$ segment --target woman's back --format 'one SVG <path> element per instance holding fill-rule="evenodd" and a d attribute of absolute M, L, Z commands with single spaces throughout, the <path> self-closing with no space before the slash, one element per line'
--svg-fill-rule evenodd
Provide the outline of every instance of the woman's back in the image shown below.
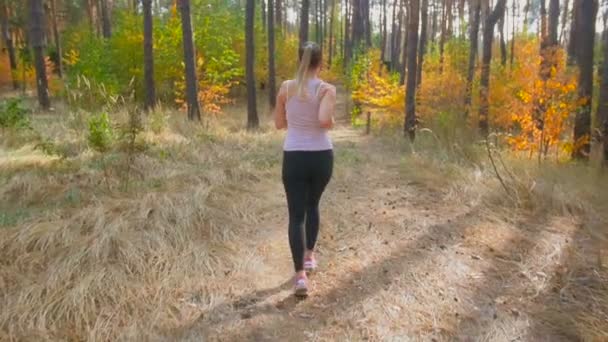
<path fill-rule="evenodd" d="M 318 116 L 322 94 L 326 89 L 326 84 L 318 78 L 312 78 L 307 81 L 305 97 L 296 93 L 294 80 L 285 82 L 283 91 L 286 93 L 286 101 L 287 133 L 284 145 L 284 151 L 316 151 L 331 150 L 333 147 L 328 134 L 328 129 L 321 127 Z"/>

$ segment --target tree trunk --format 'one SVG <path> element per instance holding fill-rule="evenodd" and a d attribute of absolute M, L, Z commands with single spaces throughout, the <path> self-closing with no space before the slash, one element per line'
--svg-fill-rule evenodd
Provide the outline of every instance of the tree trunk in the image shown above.
<path fill-rule="evenodd" d="M 276 81 L 275 58 L 275 45 L 274 22 L 274 7 L 273 0 L 268 0 L 268 21 L 267 19 L 268 27 L 268 75 L 269 101 L 271 108 L 274 108 L 276 104 Z"/>
<path fill-rule="evenodd" d="M 567 48 L 568 60 L 568 65 L 574 65 L 576 61 L 577 53 L 577 41 L 580 37 L 579 31 L 579 13 L 582 0 L 573 0 L 573 6 L 572 10 L 570 31 L 568 44 Z"/>
<path fill-rule="evenodd" d="M 605 22 L 602 37 L 602 46 L 603 58 L 601 70 L 601 78 L 598 109 L 598 120 L 600 135 L 603 141 L 603 161 L 605 166 L 608 166 L 608 27 Z"/>
<path fill-rule="evenodd" d="M 12 34 L 9 24 L 9 18 L 8 5 L 5 0 L 2 4 L 2 8 L 0 8 L 0 33 L 5 43 L 7 50 L 9 59 L 9 63 L 11 72 L 12 85 L 14 90 L 19 90 L 19 83 L 17 75 L 17 62 L 14 45 L 13 41 Z"/>
<path fill-rule="evenodd" d="M 401 70 L 400 61 L 401 50 L 402 40 L 402 34 L 403 16 L 402 1 L 401 1 L 398 15 L 396 31 L 394 35 L 393 43 L 392 48 L 392 57 L 391 55 L 392 63 L 391 61 L 393 71 L 397 71 Z"/>
<path fill-rule="evenodd" d="M 397 39 L 397 33 L 400 28 L 397 21 L 397 0 L 394 0 L 393 3 L 392 21 L 391 32 L 390 55 L 390 67 L 391 71 L 395 71 L 395 50 L 397 47 L 396 43 Z"/>
<path fill-rule="evenodd" d="M 510 66 L 511 70 L 513 68 L 515 52 L 515 42 L 516 28 L 517 24 L 516 19 L 517 15 L 516 12 L 517 6 L 516 8 L 517 1 L 513 0 L 512 7 L 512 19 L 513 17 L 512 24 L 513 24 L 512 31 L 510 61 Z"/>
<path fill-rule="evenodd" d="M 265 31 L 267 27 L 266 20 L 266 5 L 265 0 L 260 0 L 260 8 L 262 24 L 262 30 Z"/>
<path fill-rule="evenodd" d="M 282 27 L 283 17 L 283 13 L 282 4 L 283 0 L 275 0 L 275 29 L 277 29 L 277 27 L 280 31 Z"/>
<path fill-rule="evenodd" d="M 563 11 L 562 13 L 561 24 L 560 34 L 559 41 L 563 43 L 565 38 L 566 23 L 568 18 L 569 8 L 569 0 L 564 0 Z"/>
<path fill-rule="evenodd" d="M 524 33 L 527 33 L 528 25 L 528 14 L 530 10 L 530 0 L 526 0 L 526 2 L 524 6 L 524 16 L 523 25 Z"/>
<path fill-rule="evenodd" d="M 439 0 L 432 0 L 433 2 L 433 12 L 431 28 L 430 41 L 435 44 L 436 35 L 437 37 L 438 16 L 437 1 Z"/>
<path fill-rule="evenodd" d="M 334 20 L 336 8 L 336 0 L 332 0 L 331 4 L 329 28 L 329 45 L 328 62 L 330 69 L 332 64 L 334 51 L 334 38 L 333 34 L 334 30 Z"/>
<path fill-rule="evenodd" d="M 152 5 L 152 0 L 142 0 L 144 21 L 144 72 L 145 94 L 145 109 L 148 110 L 152 109 L 156 104 L 156 95 L 154 75 L 154 66 L 153 43 L 153 28 Z"/>
<path fill-rule="evenodd" d="M 507 50 L 505 36 L 504 32 L 506 13 L 506 8 L 504 12 L 503 10 L 503 14 L 499 20 L 499 28 L 500 32 L 499 32 L 501 59 L 501 64 L 504 68 L 505 67 L 507 62 Z M 543 1 L 545 0 L 540 0 Z"/>
<path fill-rule="evenodd" d="M 416 70 L 417 87 L 421 86 L 422 80 L 422 73 L 424 58 L 425 53 L 426 55 L 427 32 L 428 20 L 428 0 L 422 0 L 421 9 L 421 24 L 419 42 L 418 54 L 417 71 Z"/>
<path fill-rule="evenodd" d="M 301 4 L 302 3 L 300 16 L 300 20 L 299 43 L 301 47 L 308 41 L 309 21 L 309 14 L 310 0 L 302 0 Z"/>
<path fill-rule="evenodd" d="M 350 40 L 350 34 L 351 30 L 350 28 L 351 24 L 350 15 L 350 8 L 349 4 L 350 0 L 345 0 L 345 17 L 344 36 L 344 40 L 343 44 L 344 48 L 344 54 L 343 59 L 344 67 L 346 67 L 350 61 L 352 57 L 352 44 Z"/>
<path fill-rule="evenodd" d="M 255 0 L 247 0 L 246 5 L 246 21 L 245 25 L 246 47 L 246 71 L 247 93 L 247 129 L 255 129 L 259 127 L 259 120 L 257 112 L 256 97 L 256 89 L 254 63 L 255 58 L 254 33 L 255 7 Z"/>
<path fill-rule="evenodd" d="M 381 28 L 381 58 L 380 56 L 381 63 L 384 63 L 385 59 L 385 55 L 387 39 L 387 19 L 386 6 L 387 0 L 382 0 L 381 5 L 382 3 L 382 7 Z"/>
<path fill-rule="evenodd" d="M 371 39 L 371 33 L 370 12 L 370 0 L 362 0 L 363 6 L 363 21 L 365 29 L 365 36 L 366 48 L 370 48 L 372 44 Z"/>
<path fill-rule="evenodd" d="M 451 27 L 451 14 L 452 0 L 443 0 L 443 6 L 441 24 L 441 33 L 439 46 L 440 60 L 440 72 L 444 71 L 443 70 L 444 60 L 444 47 L 446 41 L 450 35 Z M 448 28 L 448 23 L 450 20 L 450 28 Z"/>
<path fill-rule="evenodd" d="M 92 35 L 95 31 L 95 24 L 96 26 L 94 15 L 94 1 L 96 0 L 84 0 L 87 11 L 87 15 L 89 24 L 90 33 L 91 31 Z"/>
<path fill-rule="evenodd" d="M 470 16 L 470 20 L 469 39 L 470 45 L 468 62 L 467 77 L 464 102 L 465 108 L 464 118 L 467 118 L 470 111 L 472 95 L 472 85 L 475 73 L 475 67 L 477 56 L 479 37 L 479 32 L 481 8 L 481 0 L 469 0 Z"/>
<path fill-rule="evenodd" d="M 360 49 L 363 39 L 365 38 L 366 32 L 364 16 L 364 4 L 365 0 L 354 0 L 352 10 L 353 8 L 352 33 L 352 38 L 353 44 L 356 50 Z"/>
<path fill-rule="evenodd" d="M 417 59 L 418 38 L 419 18 L 420 13 L 419 6 L 419 0 L 410 0 L 408 31 L 408 67 L 405 104 L 406 106 L 406 111 L 404 128 L 404 132 L 413 143 L 415 137 L 417 121 L 416 114 L 416 81 Z"/>
<path fill-rule="evenodd" d="M 63 67 L 62 56 L 61 41 L 59 32 L 57 24 L 57 17 L 56 0 L 50 0 L 51 12 L 52 23 L 52 27 L 55 45 L 57 57 L 57 73 L 60 78 L 64 77 L 63 76 Z"/>
<path fill-rule="evenodd" d="M 201 118 L 200 108 L 198 100 L 198 88 L 195 64 L 195 55 L 193 37 L 192 26 L 190 13 L 190 0 L 179 0 L 181 16 L 183 39 L 184 58 L 186 82 L 186 90 L 188 113 L 188 118 L 191 120 L 200 120 Z"/>
<path fill-rule="evenodd" d="M 577 43 L 576 49 L 578 52 L 576 58 L 579 69 L 578 92 L 579 99 L 585 102 L 576 113 L 574 131 L 574 139 L 575 145 L 580 148 L 574 149 L 572 157 L 576 159 L 588 159 L 588 155 L 590 150 L 590 145 L 588 141 L 590 137 L 593 83 L 593 57 L 597 4 L 595 0 L 578 0 L 579 6 L 578 10 L 579 16 Z"/>
<path fill-rule="evenodd" d="M 480 82 L 480 97 L 479 120 L 479 125 L 480 133 L 485 137 L 487 137 L 489 129 L 488 121 L 489 107 L 490 74 L 490 64 L 492 56 L 492 47 L 494 28 L 498 20 L 502 17 L 505 10 L 505 4 L 506 0 L 498 0 L 494 9 L 485 21 L 483 33 L 483 44 L 482 67 Z"/>
<path fill-rule="evenodd" d="M 30 39 L 34 54 L 34 62 L 36 71 L 37 91 L 39 103 L 42 109 L 47 110 L 50 108 L 50 102 L 48 90 L 48 82 L 46 72 L 46 67 L 44 57 L 45 42 L 44 31 L 44 10 L 42 0 L 30 0 Z"/>
<path fill-rule="evenodd" d="M 100 5 L 101 3 L 101 9 L 102 27 L 103 37 L 107 39 L 111 38 L 112 33 L 111 28 L 111 24 L 110 15 L 107 3 L 107 0 L 101 0 Z"/>
<path fill-rule="evenodd" d="M 403 43 L 401 47 L 401 62 L 399 71 L 400 75 L 400 85 L 404 85 L 406 76 L 406 70 L 408 66 L 407 62 L 409 53 L 408 49 L 409 33 L 409 22 L 410 24 L 409 17 L 409 9 L 404 15 L 403 21 L 406 26 L 406 31 L 404 35 Z M 408 0 L 406 1 L 412 1 Z"/>

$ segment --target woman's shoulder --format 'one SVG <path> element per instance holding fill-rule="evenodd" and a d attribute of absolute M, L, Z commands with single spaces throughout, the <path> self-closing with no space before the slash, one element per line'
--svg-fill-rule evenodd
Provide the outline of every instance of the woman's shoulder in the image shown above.
<path fill-rule="evenodd" d="M 320 98 L 327 94 L 329 94 L 335 96 L 336 94 L 336 87 L 333 85 L 329 83 L 322 80 L 321 81 L 319 91 Z"/>

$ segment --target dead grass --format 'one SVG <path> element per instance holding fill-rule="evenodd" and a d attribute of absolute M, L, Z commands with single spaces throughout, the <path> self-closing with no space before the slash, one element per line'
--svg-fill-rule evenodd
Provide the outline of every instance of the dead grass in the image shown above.
<path fill-rule="evenodd" d="M 139 141 L 146 147 L 134 157 L 132 186 L 123 191 L 125 155 L 119 148 L 108 153 L 106 165 L 86 145 L 86 113 L 36 117 L 35 128 L 68 152 L 64 158 L 48 156 L 28 144 L 0 141 L 0 211 L 12 215 L 0 230 L 0 340 L 294 340 L 333 340 L 468 339 L 495 341 L 548 336 L 601 340 L 608 334 L 608 310 L 606 233 L 608 205 L 606 176 L 581 165 L 543 164 L 540 168 L 527 161 L 506 155 L 498 170 L 516 195 L 510 200 L 480 150 L 470 146 L 439 150 L 432 135 L 422 135 L 414 150 L 398 136 L 366 137 L 345 128 L 334 133 L 337 146 L 335 176 L 324 200 L 320 257 L 326 268 L 315 279 L 315 296 L 302 304 L 292 302 L 284 285 L 291 273 L 284 227 L 286 218 L 279 177 L 281 135 L 266 126 L 254 133 L 243 132 L 244 110 L 237 106 L 225 117 L 208 121 L 206 129 L 173 116 L 152 128 L 150 120 Z M 124 122 L 127 113 L 113 113 L 115 122 Z"/>

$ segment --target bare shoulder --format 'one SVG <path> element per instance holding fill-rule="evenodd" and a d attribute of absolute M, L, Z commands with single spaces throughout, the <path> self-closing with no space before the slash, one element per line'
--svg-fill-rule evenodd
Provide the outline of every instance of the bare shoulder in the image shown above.
<path fill-rule="evenodd" d="M 320 94 L 322 97 L 328 95 L 332 97 L 335 97 L 336 95 L 336 87 L 333 85 L 329 83 L 325 82 L 323 82 L 321 86 L 320 93 Z"/>

